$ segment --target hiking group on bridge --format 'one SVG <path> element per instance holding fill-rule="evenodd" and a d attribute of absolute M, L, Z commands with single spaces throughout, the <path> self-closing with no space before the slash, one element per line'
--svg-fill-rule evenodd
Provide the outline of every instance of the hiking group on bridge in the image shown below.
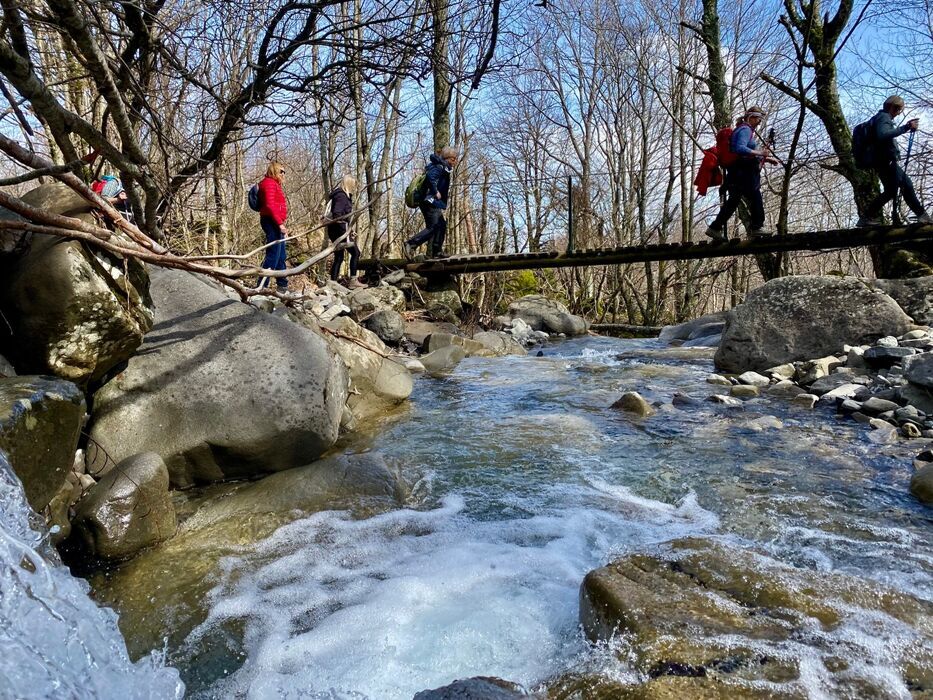
<path fill-rule="evenodd" d="M 762 144 L 758 131 L 766 115 L 762 109 L 753 106 L 748 108 L 732 128 L 721 129 L 717 134 L 717 147 L 707 150 L 695 184 L 702 195 L 711 186 L 722 185 L 723 205 L 704 233 L 716 242 L 727 241 L 726 225 L 744 200 L 748 209 L 748 233 L 751 238 L 767 236 L 765 209 L 761 189 L 761 170 L 765 164 L 778 164 L 771 147 Z M 900 96 L 894 95 L 886 99 L 881 110 L 853 131 L 853 157 L 857 165 L 874 173 L 882 183 L 883 191 L 865 206 L 857 223 L 858 228 L 883 226 L 882 211 L 887 202 L 894 201 L 893 221 L 899 221 L 896 199 L 901 194 L 919 223 L 930 224 L 933 220 L 917 197 L 912 181 L 900 164 L 901 153 L 896 138 L 919 129 L 919 119 L 915 118 L 898 127 L 893 120 L 903 112 L 905 104 Z M 406 205 L 419 209 L 426 226 L 403 244 L 403 255 L 411 261 L 419 245 L 428 244 L 430 259 L 442 259 L 450 257 L 443 247 L 448 225 L 444 215 L 448 202 L 452 172 L 458 161 L 458 150 L 446 146 L 430 156 L 422 174 L 413 180 L 406 191 Z M 260 222 L 267 244 L 263 269 L 284 270 L 287 205 L 283 188 L 285 169 L 281 163 L 272 162 L 259 186 L 250 191 L 250 206 L 260 212 Z M 330 192 L 322 219 L 329 239 L 335 246 L 330 278 L 337 281 L 346 253 L 350 259 L 349 287 L 358 288 L 366 286 L 357 277 L 360 251 L 351 230 L 356 179 L 345 174 L 338 185 Z M 275 281 L 283 292 L 287 287 L 287 278 L 281 277 Z M 262 278 L 260 285 L 268 284 L 269 278 Z"/>

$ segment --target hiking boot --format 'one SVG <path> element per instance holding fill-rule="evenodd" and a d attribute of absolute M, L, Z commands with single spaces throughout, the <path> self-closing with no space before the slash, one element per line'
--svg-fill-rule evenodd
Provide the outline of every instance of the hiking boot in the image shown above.
<path fill-rule="evenodd" d="M 927 213 L 919 215 L 916 219 L 916 223 L 921 224 L 929 224 L 933 223 L 933 218 Z"/>
<path fill-rule="evenodd" d="M 725 242 L 729 239 L 723 230 L 712 226 L 709 226 L 705 232 L 705 235 L 710 238 L 717 242 Z"/>
<path fill-rule="evenodd" d="M 856 223 L 856 228 L 871 228 L 885 225 L 882 219 L 878 217 L 861 216 Z"/>
<path fill-rule="evenodd" d="M 346 285 L 348 289 L 363 289 L 368 287 L 368 285 L 355 277 L 350 279 L 347 285 Z"/>
<path fill-rule="evenodd" d="M 432 257 L 434 259 L 445 259 L 451 257 L 449 253 L 445 251 L 441 250 L 434 253 Z"/>
<path fill-rule="evenodd" d="M 403 245 L 402 249 L 403 255 L 406 259 L 411 260 L 414 256 L 417 247 L 406 242 Z"/>
<path fill-rule="evenodd" d="M 754 238 L 766 237 L 772 235 L 772 232 L 762 227 L 753 228 L 748 231 L 749 237 Z"/>

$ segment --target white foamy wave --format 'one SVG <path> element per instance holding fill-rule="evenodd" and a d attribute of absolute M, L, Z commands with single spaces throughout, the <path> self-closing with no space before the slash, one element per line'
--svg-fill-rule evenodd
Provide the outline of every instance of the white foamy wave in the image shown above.
<path fill-rule="evenodd" d="M 609 483 L 597 477 L 588 474 L 584 479 L 598 492 L 616 498 L 630 514 L 635 509 L 639 517 L 657 525 L 682 524 L 688 529 L 682 534 L 696 534 L 696 531 L 713 531 L 720 527 L 720 519 L 715 513 L 700 506 L 695 492 L 691 490 L 676 504 L 670 504 L 665 502 L 639 496 L 623 485 Z M 669 535 L 673 538 L 682 535 Z"/>
<path fill-rule="evenodd" d="M 680 520 L 683 532 L 695 532 L 703 510 L 689 499 L 675 507 L 656 504 L 657 517 L 637 522 L 623 514 L 585 507 L 551 507 L 546 514 L 509 520 L 487 521 L 470 518 L 463 497 L 447 496 L 437 510 L 403 510 L 354 521 L 345 513 L 321 513 L 285 526 L 245 556 L 226 560 L 224 582 L 211 593 L 209 617 L 190 639 L 209 636 L 230 620 L 244 621 L 247 660 L 240 670 L 208 691 L 209 696 L 279 697 L 368 698 L 375 700 L 409 699 L 418 690 L 444 685 L 457 678 L 479 675 L 499 676 L 531 686 L 552 674 L 587 649 L 578 631 L 577 602 L 580 583 L 586 572 L 605 563 L 606 552 L 622 543 L 634 547 L 667 539 Z"/>
<path fill-rule="evenodd" d="M 33 513 L 26 502 L 21 486 L 0 452 L 0 647 L 3 651 L 0 661 L 0 698 L 94 698 L 115 697 L 130 700 L 181 698 L 185 689 L 174 669 L 163 667 L 159 655 L 153 655 L 134 664 L 130 661 L 113 611 L 97 607 L 87 594 L 87 583 L 72 577 L 65 567 L 43 555 L 42 536 L 28 526 Z"/>

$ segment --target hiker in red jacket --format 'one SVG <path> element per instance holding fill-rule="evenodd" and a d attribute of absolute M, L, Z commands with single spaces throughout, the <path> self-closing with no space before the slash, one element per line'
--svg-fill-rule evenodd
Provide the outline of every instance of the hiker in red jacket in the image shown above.
<path fill-rule="evenodd" d="M 259 184 L 260 222 L 267 244 L 274 243 L 265 249 L 265 255 L 262 265 L 263 269 L 286 270 L 286 248 L 284 239 L 288 234 L 284 224 L 288 214 L 287 203 L 282 185 L 285 173 L 284 166 L 278 162 L 271 162 L 264 177 Z M 285 277 L 275 277 L 278 290 L 287 290 L 289 280 Z M 262 277 L 259 283 L 259 289 L 267 286 L 270 278 Z"/>

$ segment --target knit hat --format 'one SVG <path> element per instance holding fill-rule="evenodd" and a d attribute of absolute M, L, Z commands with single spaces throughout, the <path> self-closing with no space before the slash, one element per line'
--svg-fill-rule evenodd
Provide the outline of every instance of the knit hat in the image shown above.
<path fill-rule="evenodd" d="M 745 118 L 757 117 L 762 118 L 766 116 L 766 112 L 759 107 L 755 106 L 752 106 L 746 109 Z"/>
<path fill-rule="evenodd" d="M 101 191 L 101 196 L 108 198 L 117 197 L 124 189 L 121 181 L 116 177 L 107 175 L 102 178 L 105 183 Z"/>

